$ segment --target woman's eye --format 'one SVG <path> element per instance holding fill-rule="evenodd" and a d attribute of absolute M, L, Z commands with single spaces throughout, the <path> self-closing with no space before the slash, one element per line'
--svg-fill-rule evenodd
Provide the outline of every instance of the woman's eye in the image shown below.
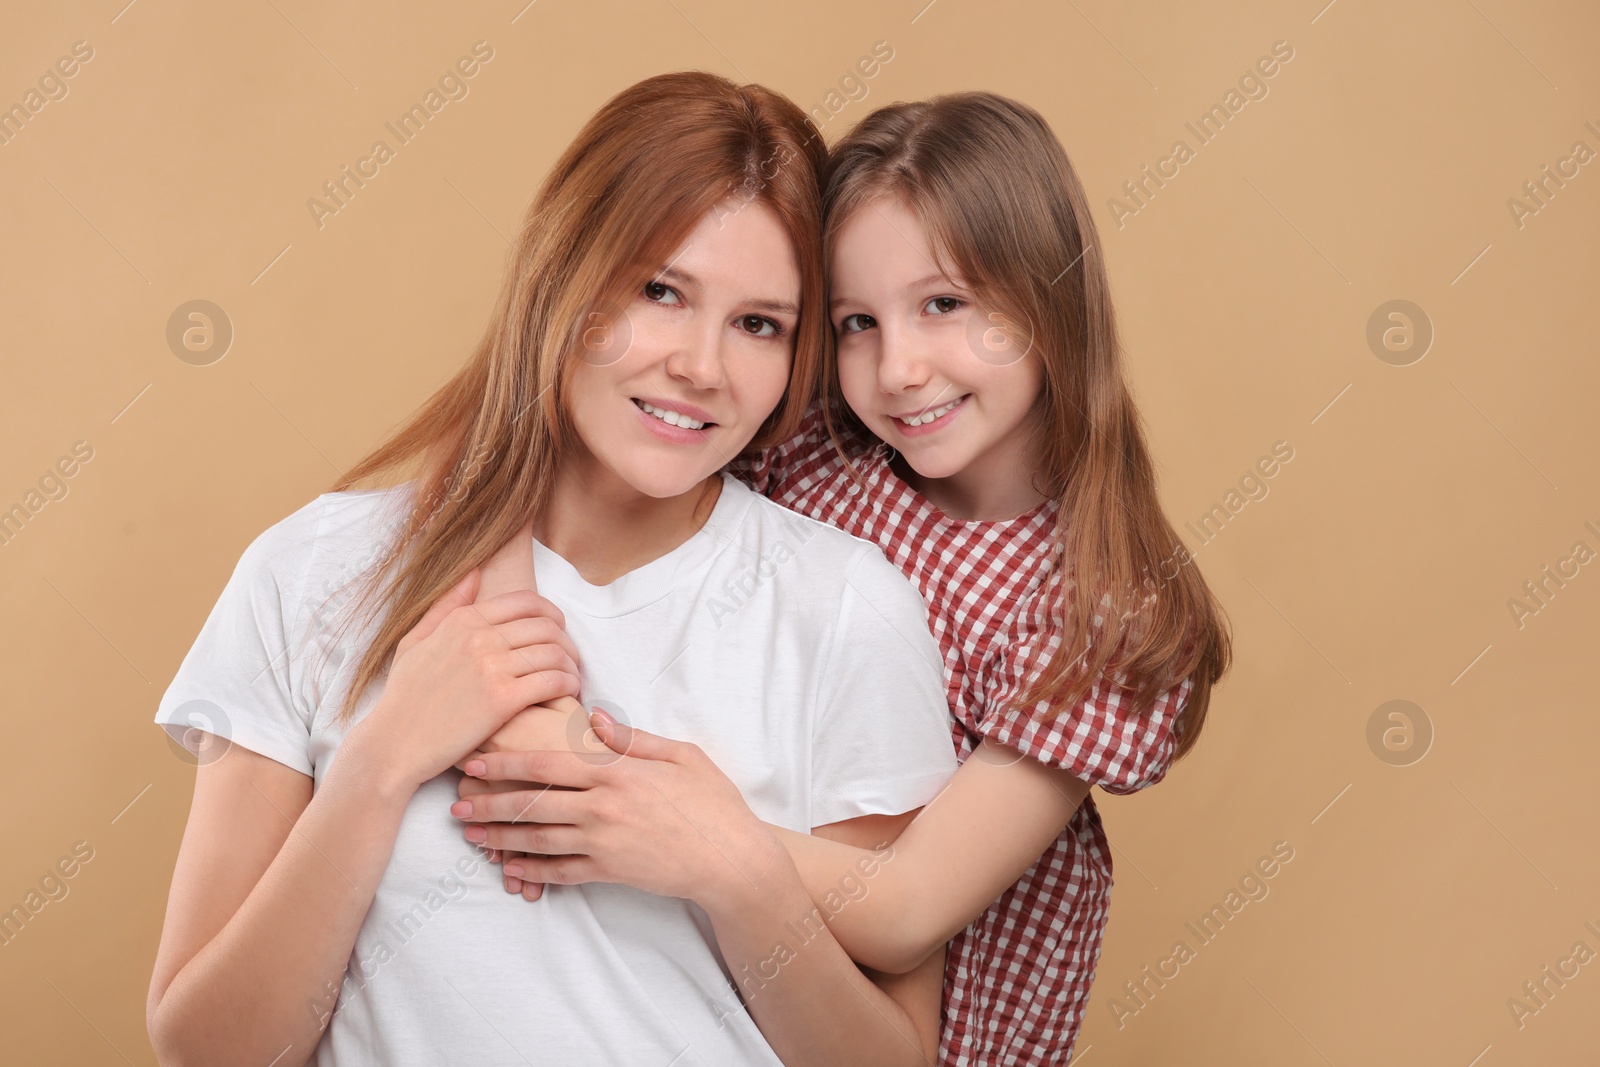
<path fill-rule="evenodd" d="M 739 320 L 740 328 L 753 336 L 766 337 L 773 337 L 780 336 L 783 331 L 781 326 L 774 320 L 758 315 L 745 315 Z"/>
<path fill-rule="evenodd" d="M 645 298 L 653 302 L 670 305 L 681 304 L 681 298 L 677 292 L 666 284 L 655 281 L 645 282 L 642 291 Z M 664 299 L 669 293 L 672 299 Z"/>
<path fill-rule="evenodd" d="M 958 298 L 946 296 L 931 298 L 924 306 L 924 310 L 937 315 L 943 315 L 948 314 L 960 308 L 963 302 Z"/>
<path fill-rule="evenodd" d="M 857 313 L 845 317 L 840 323 L 839 329 L 844 333 L 853 333 L 868 329 L 875 325 L 875 320 L 869 315 Z"/>

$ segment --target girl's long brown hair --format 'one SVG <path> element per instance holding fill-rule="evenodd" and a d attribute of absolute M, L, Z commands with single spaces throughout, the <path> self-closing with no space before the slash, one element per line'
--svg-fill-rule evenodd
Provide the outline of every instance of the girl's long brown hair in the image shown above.
<path fill-rule="evenodd" d="M 355 605 L 382 618 L 363 653 L 337 717 L 346 724 L 366 687 L 386 670 L 400 640 L 443 593 L 502 546 L 547 503 L 557 465 L 574 439 L 564 399 L 581 348 L 598 349 L 625 332 L 616 327 L 633 295 L 662 268 L 687 235 L 708 213 L 760 202 L 775 211 L 792 241 L 801 275 L 801 301 L 789 385 L 781 402 L 758 431 L 750 447 L 763 447 L 793 435 L 816 389 L 829 329 L 823 291 L 819 174 L 826 158 L 824 142 L 802 110 L 776 92 L 702 72 L 676 72 L 646 79 L 615 95 L 587 122 L 539 187 L 513 247 L 499 299 L 473 357 L 392 436 L 338 479 L 328 491 L 344 491 L 371 477 L 403 467 L 419 471 L 403 501 L 409 511 L 357 580 Z M 338 627 L 342 633 L 363 612 L 353 609 Z"/>
<path fill-rule="evenodd" d="M 1051 590 L 1063 641 L 1019 702 L 1026 705 L 1048 698 L 1062 710 L 1077 705 L 1104 674 L 1133 694 L 1134 714 L 1146 714 L 1160 695 L 1188 678 L 1194 684 L 1176 722 L 1177 757 L 1191 749 L 1203 725 L 1213 685 L 1228 668 L 1231 642 L 1224 614 L 1160 508 L 1150 456 L 1123 370 L 1110 293 L 1088 200 L 1064 150 L 1040 113 L 1023 104 L 989 92 L 964 92 L 882 107 L 866 117 L 832 149 L 824 181 L 825 249 L 831 254 L 845 221 L 879 197 L 898 196 L 925 222 L 945 275 L 966 282 L 982 306 L 972 314 L 992 310 L 1043 368 L 1033 480 L 1040 492 L 1058 501 Z M 824 412 L 831 440 L 876 440 L 843 401 L 836 365 L 830 364 L 824 380 Z"/>

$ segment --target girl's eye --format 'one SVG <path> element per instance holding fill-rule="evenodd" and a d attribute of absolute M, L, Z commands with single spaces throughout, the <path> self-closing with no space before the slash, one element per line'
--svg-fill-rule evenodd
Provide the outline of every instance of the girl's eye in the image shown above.
<path fill-rule="evenodd" d="M 858 313 L 847 316 L 840 322 L 839 329 L 844 333 L 851 333 L 860 332 L 875 325 L 875 320 L 869 315 Z"/>
<path fill-rule="evenodd" d="M 782 335 L 784 331 L 782 325 L 774 320 L 763 316 L 752 314 L 743 316 L 738 321 L 741 329 L 753 336 L 764 337 L 777 337 Z"/>
<path fill-rule="evenodd" d="M 666 284 L 656 281 L 648 281 L 643 287 L 642 292 L 646 299 L 653 302 L 670 306 L 683 303 L 681 297 L 676 291 Z M 669 293 L 672 299 L 664 299 Z"/>
<path fill-rule="evenodd" d="M 948 314 L 960 308 L 963 303 L 959 298 L 944 296 L 931 298 L 924 307 L 924 311 L 928 311 L 933 314 L 940 315 Z"/>

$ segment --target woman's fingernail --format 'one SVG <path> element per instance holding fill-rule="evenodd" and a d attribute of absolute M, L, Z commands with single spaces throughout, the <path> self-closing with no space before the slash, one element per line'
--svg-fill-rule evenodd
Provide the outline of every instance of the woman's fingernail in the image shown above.
<path fill-rule="evenodd" d="M 465 833 L 466 839 L 474 843 L 484 843 L 487 838 L 487 832 L 486 828 L 480 825 L 474 825 L 466 828 Z"/>
<path fill-rule="evenodd" d="M 506 875 L 513 877 L 519 878 L 524 874 L 524 869 L 520 864 L 510 863 L 503 868 Z"/>
<path fill-rule="evenodd" d="M 464 766 L 464 771 L 469 775 L 476 776 L 480 776 L 484 774 L 486 770 L 486 762 L 480 759 L 474 759 L 467 762 Z"/>
<path fill-rule="evenodd" d="M 457 817 L 463 817 L 471 815 L 473 808 L 472 802 L 468 800 L 463 799 L 451 805 L 450 812 Z"/>

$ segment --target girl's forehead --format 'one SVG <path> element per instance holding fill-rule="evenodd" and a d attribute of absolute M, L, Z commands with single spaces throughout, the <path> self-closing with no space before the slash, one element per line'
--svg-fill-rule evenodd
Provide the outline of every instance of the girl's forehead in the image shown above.
<path fill-rule="evenodd" d="M 886 296 L 918 292 L 932 286 L 946 286 L 963 290 L 969 288 L 953 269 L 948 256 L 936 257 L 934 241 L 914 214 L 906 211 L 900 218 L 875 216 L 870 208 L 865 208 L 859 226 L 847 224 L 834 245 L 828 266 L 835 293 L 846 296 L 873 294 Z"/>

